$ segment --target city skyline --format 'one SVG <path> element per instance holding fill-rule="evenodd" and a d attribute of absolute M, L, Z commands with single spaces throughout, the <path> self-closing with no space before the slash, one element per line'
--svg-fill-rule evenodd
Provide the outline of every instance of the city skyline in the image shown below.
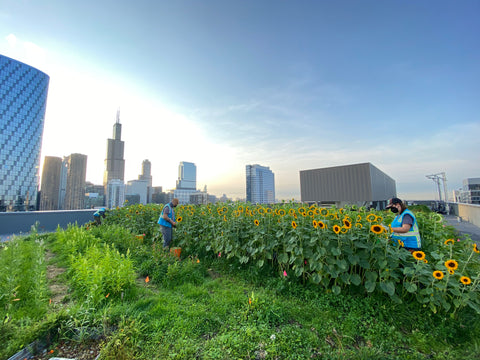
<path fill-rule="evenodd" d="M 200 189 L 206 184 L 212 194 L 245 198 L 244 166 L 260 162 L 275 170 L 277 199 L 300 199 L 299 171 L 309 169 L 370 162 L 396 180 L 398 197 L 409 199 L 436 199 L 436 186 L 426 175 L 445 172 L 449 192 L 462 187 L 462 180 L 480 176 L 480 145 L 476 137 L 480 130 L 478 95 L 480 91 L 479 47 L 476 40 L 480 25 L 476 18 L 480 4 L 469 0 L 454 4 L 448 1 L 383 2 L 342 0 L 334 3 L 305 0 L 293 3 L 267 0 L 261 3 L 249 0 L 239 3 L 214 0 L 199 3 L 187 0 L 112 4 L 103 0 L 68 4 L 55 0 L 27 3 L 7 0 L 0 10 L 0 53 L 34 67 L 51 76 L 41 157 L 78 153 L 88 155 L 87 180 L 97 184 L 102 183 L 105 156 L 104 147 L 117 107 L 121 108 L 125 154 L 125 180 L 136 179 L 141 162 L 148 158 L 151 162 L 153 185 L 174 189 L 178 163 L 186 159 L 198 166 L 197 184 Z"/>

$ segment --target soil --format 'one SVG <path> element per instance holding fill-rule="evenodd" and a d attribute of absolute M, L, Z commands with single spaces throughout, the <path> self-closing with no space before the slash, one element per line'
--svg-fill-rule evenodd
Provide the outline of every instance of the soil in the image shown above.
<path fill-rule="evenodd" d="M 72 342 L 74 341 L 60 343 L 59 345 L 54 348 L 49 348 L 45 349 L 42 353 L 28 359 L 41 360 L 56 358 L 60 358 L 80 360 L 95 360 L 100 352 L 101 345 L 101 341 L 95 341 L 93 340 L 83 343 Z"/>

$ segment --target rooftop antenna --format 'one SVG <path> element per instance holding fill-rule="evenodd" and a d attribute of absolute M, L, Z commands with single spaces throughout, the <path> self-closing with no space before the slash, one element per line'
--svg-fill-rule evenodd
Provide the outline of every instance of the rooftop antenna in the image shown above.
<path fill-rule="evenodd" d="M 442 198 L 440 182 L 441 181 L 443 182 L 444 200 L 445 206 L 445 210 L 448 215 L 449 211 L 449 207 L 447 195 L 447 187 L 446 183 L 447 181 L 445 172 L 441 172 L 441 173 L 432 174 L 430 175 L 426 175 L 426 177 L 433 180 L 437 185 L 440 203 L 442 202 Z"/>
<path fill-rule="evenodd" d="M 116 123 L 120 123 L 120 108 L 117 109 L 116 118 Z"/>

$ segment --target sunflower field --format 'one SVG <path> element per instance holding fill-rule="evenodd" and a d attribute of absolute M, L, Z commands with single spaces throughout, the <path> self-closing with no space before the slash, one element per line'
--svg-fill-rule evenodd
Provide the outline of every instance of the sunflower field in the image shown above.
<path fill-rule="evenodd" d="M 478 293 L 480 280 L 480 259 L 478 246 L 468 239 L 456 239 L 453 227 L 447 226 L 441 214 L 416 212 L 422 240 L 422 251 L 410 252 L 402 248 L 402 244 L 394 245 L 390 238 L 390 224 L 394 215 L 388 212 L 369 211 L 364 208 L 325 208 L 314 205 L 310 207 L 293 202 L 267 206 L 236 202 L 224 204 L 193 206 L 178 206 L 175 210 L 178 225 L 174 233 L 173 246 L 182 247 L 182 257 L 190 256 L 213 259 L 237 266 L 255 269 L 265 269 L 266 273 L 292 281 L 317 284 L 319 289 L 337 295 L 343 292 L 386 293 L 394 303 L 417 301 L 435 313 L 440 311 L 454 313 L 460 309 L 468 306 L 480 314 L 480 298 Z M 158 221 L 163 205 L 133 205 L 108 211 L 105 223 L 119 225 L 137 235 L 142 241 L 161 242 Z"/>

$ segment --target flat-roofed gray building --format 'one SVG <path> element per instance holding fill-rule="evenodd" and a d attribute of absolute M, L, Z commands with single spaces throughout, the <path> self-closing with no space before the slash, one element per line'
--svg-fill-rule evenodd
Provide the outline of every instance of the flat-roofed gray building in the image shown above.
<path fill-rule="evenodd" d="M 300 182 L 301 202 L 336 205 L 340 207 L 346 204 L 353 204 L 361 206 L 372 206 L 379 209 L 383 209 L 386 205 L 386 202 L 389 198 L 396 197 L 396 184 L 394 180 L 386 174 L 370 163 L 357 164 L 306 170 L 300 170 Z"/>

